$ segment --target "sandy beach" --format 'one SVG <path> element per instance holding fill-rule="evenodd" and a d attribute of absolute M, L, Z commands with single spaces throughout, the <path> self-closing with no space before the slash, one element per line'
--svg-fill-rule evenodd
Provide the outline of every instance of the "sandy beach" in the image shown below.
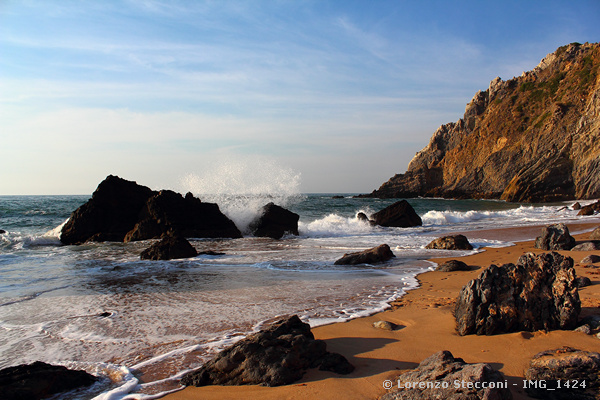
<path fill-rule="evenodd" d="M 224 399 L 375 399 L 387 392 L 382 383 L 389 379 L 393 381 L 399 373 L 417 366 L 423 359 L 441 350 L 446 350 L 470 363 L 487 362 L 505 375 L 515 399 L 528 399 L 523 390 L 523 375 L 532 356 L 539 352 L 568 345 L 578 349 L 600 352 L 600 340 L 596 336 L 572 331 L 522 332 L 489 336 L 459 336 L 455 330 L 455 323 L 452 313 L 454 302 L 461 288 L 491 264 L 515 263 L 522 254 L 529 252 L 540 253 L 531 240 L 519 242 L 514 246 L 502 248 L 487 248 L 477 254 L 460 258 L 472 267 L 471 271 L 443 272 L 427 272 L 418 276 L 420 286 L 392 304 L 392 309 L 371 316 L 314 328 L 315 337 L 326 341 L 328 350 L 341 353 L 356 367 L 355 372 L 345 376 L 314 370 L 308 371 L 302 380 L 292 385 L 271 388 L 256 386 L 233 387 L 229 386 L 191 387 L 164 397 L 169 400 Z M 581 317 L 600 313 L 600 269 L 590 268 L 580 263 L 581 259 L 594 252 L 559 251 L 573 258 L 578 276 L 588 276 L 593 285 L 579 289 L 582 307 Z M 540 227 L 466 232 L 467 237 L 501 238 L 505 240 L 521 240 L 539 235 Z M 587 223 L 568 225 L 572 233 L 588 231 L 600 224 L 596 218 Z M 396 331 L 387 331 L 374 328 L 373 323 L 382 320 L 399 325 Z M 578 241 L 587 240 L 589 233 L 573 234 Z M 431 260 L 439 264 L 451 258 L 440 258 Z"/>

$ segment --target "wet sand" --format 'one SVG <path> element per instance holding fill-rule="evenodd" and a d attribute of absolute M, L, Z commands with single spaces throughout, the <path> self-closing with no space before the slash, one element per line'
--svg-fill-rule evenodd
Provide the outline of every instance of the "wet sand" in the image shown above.
<path fill-rule="evenodd" d="M 523 391 L 523 375 L 532 356 L 539 352 L 568 345 L 578 349 L 600 352 L 600 339 L 595 336 L 572 331 L 522 332 L 490 336 L 459 336 L 456 332 L 452 310 L 460 289 L 469 281 L 479 276 L 482 270 L 492 264 L 516 263 L 521 255 L 528 252 L 540 253 L 544 252 L 533 248 L 533 241 L 525 241 L 506 248 L 485 248 L 483 252 L 460 259 L 472 267 L 471 271 L 441 272 L 427 272 L 418 276 L 420 287 L 411 291 L 392 304 L 392 309 L 367 317 L 319 327 L 312 329 L 315 337 L 326 341 L 328 351 L 342 353 L 356 368 L 353 373 L 345 376 L 314 370 L 308 371 L 302 380 L 292 385 L 272 388 L 257 386 L 232 387 L 228 386 L 190 387 L 163 398 L 170 400 L 224 399 L 255 399 L 259 400 L 278 399 L 375 399 L 387 392 L 382 383 L 388 379 L 393 381 L 399 373 L 417 366 L 423 359 L 440 350 L 448 350 L 468 363 L 487 362 L 504 374 L 515 399 L 529 399 Z M 590 252 L 559 251 L 574 259 L 577 276 L 588 276 L 592 282 L 591 286 L 581 288 L 579 292 L 582 304 L 581 318 L 591 314 L 600 314 L 600 263 L 595 268 L 579 263 L 584 257 L 594 253 L 600 255 L 600 251 Z M 538 236 L 542 227 L 530 227 L 468 232 L 463 232 L 470 238 L 521 240 Z M 588 231 L 600 225 L 599 219 L 590 218 L 590 223 L 568 224 L 572 233 Z M 399 326 L 394 332 L 374 328 L 371 324 L 384 319 Z M 589 233 L 573 235 L 579 241 L 587 240 Z M 439 258 L 430 260 L 440 263 L 453 258 Z"/>

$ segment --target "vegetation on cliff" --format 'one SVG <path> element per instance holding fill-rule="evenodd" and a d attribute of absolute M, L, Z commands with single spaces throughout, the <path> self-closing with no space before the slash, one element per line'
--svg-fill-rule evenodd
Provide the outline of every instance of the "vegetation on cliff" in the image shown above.
<path fill-rule="evenodd" d="M 411 160 L 405 174 L 397 174 L 368 196 L 385 198 L 427 196 L 454 198 L 498 198 L 509 201 L 540 202 L 576 199 L 600 198 L 600 44 L 585 44 L 573 43 L 558 49 L 544 58 L 536 68 L 519 76 L 506 81 L 495 77 L 487 90 L 478 92 L 466 106 L 464 117 L 456 122 L 443 125 L 434 133 L 428 145 Z"/>

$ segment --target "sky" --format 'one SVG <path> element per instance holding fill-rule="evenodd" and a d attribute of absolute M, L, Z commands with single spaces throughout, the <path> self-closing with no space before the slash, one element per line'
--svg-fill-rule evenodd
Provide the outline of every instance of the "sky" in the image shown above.
<path fill-rule="evenodd" d="M 194 190 L 248 191 L 260 186 L 268 190 L 298 190 L 305 193 L 369 193 L 395 174 L 404 172 L 415 153 L 424 147 L 440 125 L 461 119 L 466 105 L 478 90 L 485 90 L 496 76 L 507 80 L 535 67 L 545 55 L 568 43 L 600 41 L 600 1 L 481 1 L 325 0 L 177 1 L 155 0 L 90 1 L 60 0 L 0 0 L 0 194 L 90 194 L 109 173 L 157 189 Z"/>

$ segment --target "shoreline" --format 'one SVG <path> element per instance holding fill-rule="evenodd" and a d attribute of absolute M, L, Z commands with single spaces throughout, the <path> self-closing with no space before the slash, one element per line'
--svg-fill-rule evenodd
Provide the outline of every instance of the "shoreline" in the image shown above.
<path fill-rule="evenodd" d="M 459 291 L 467 282 L 478 277 L 482 270 L 492 264 L 515 263 L 522 254 L 529 252 L 541 253 L 546 252 L 533 248 L 533 240 L 519 241 L 518 237 L 527 237 L 534 232 L 538 235 L 543 225 L 533 227 L 492 229 L 466 232 L 467 237 L 498 238 L 516 237 L 513 246 L 499 248 L 487 247 L 478 253 L 462 257 L 448 257 L 428 259 L 438 264 L 450 259 L 459 258 L 474 268 L 470 271 L 443 272 L 429 271 L 415 276 L 420 285 L 391 303 L 391 308 L 367 317 L 315 327 L 312 331 L 316 338 L 326 341 L 328 351 L 342 353 L 356 368 L 355 372 L 345 376 L 310 369 L 301 380 L 291 385 L 270 388 L 258 386 L 225 386 L 189 387 L 161 398 L 170 400 L 215 399 L 296 399 L 313 398 L 337 400 L 340 396 L 350 399 L 377 398 L 386 392 L 382 383 L 388 379 L 393 380 L 400 373 L 416 367 L 423 359 L 440 350 L 448 350 L 468 363 L 487 362 L 504 374 L 515 399 L 527 399 L 522 386 L 523 374 L 532 356 L 539 352 L 568 345 L 583 350 L 600 351 L 600 342 L 597 337 L 573 331 L 521 332 L 489 336 L 459 336 L 456 332 L 452 309 Z M 558 251 L 573 258 L 578 276 L 588 276 L 593 284 L 579 290 L 582 303 L 581 318 L 593 313 L 600 314 L 600 274 L 585 268 L 578 262 L 584 257 L 595 252 Z M 589 232 L 600 224 L 597 218 L 592 221 L 567 224 L 578 242 L 587 239 Z M 397 324 L 400 329 L 388 331 L 373 328 L 372 324 L 381 319 Z"/>

